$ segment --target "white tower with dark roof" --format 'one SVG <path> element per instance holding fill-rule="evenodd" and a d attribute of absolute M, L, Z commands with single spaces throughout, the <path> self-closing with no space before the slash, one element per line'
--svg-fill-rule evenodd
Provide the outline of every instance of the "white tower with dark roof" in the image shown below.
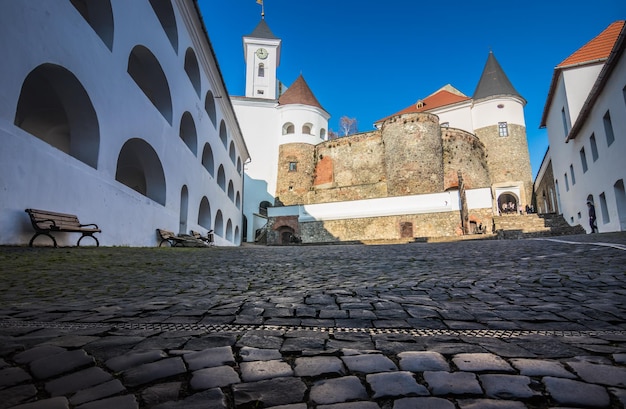
<path fill-rule="evenodd" d="M 280 63 L 280 52 L 281 40 L 274 35 L 263 18 L 252 33 L 243 37 L 244 52 L 244 56 L 246 64 L 246 87 L 245 96 L 248 98 L 276 99 L 278 95 L 277 68 Z"/>

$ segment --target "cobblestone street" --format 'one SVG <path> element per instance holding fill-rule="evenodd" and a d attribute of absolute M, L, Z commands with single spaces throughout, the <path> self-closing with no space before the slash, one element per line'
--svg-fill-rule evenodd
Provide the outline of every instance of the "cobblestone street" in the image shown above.
<path fill-rule="evenodd" d="M 361 245 L 217 248 L 50 248 L 0 247 L 0 408 L 41 409 L 159 408 L 390 409 L 427 408 L 433 409 L 604 408 L 624 408 L 626 404 L 626 233 L 569 236 L 547 239 L 471 241 L 374 246 Z"/>

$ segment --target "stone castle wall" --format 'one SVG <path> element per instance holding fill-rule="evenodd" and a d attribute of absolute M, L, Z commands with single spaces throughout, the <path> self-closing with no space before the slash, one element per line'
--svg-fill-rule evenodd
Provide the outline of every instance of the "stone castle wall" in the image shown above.
<path fill-rule="evenodd" d="M 442 128 L 443 151 L 444 191 L 453 188 L 458 187 L 458 171 L 461 171 L 466 189 L 472 189 L 490 187 L 491 183 L 487 163 L 487 157 L 484 145 L 475 135 L 459 129 L 451 128 Z"/>
<path fill-rule="evenodd" d="M 556 189 L 554 181 L 553 169 L 551 161 L 550 161 L 547 166 L 542 178 L 534 188 L 535 195 L 534 199 L 535 201 L 534 205 L 537 212 L 546 213 L 558 213 L 557 203 L 555 203 L 555 195 Z"/>
<path fill-rule="evenodd" d="M 305 198 L 312 186 L 315 170 L 313 158 L 315 154 L 315 146 L 310 144 L 302 143 L 289 143 L 280 145 L 279 150 L 278 171 L 276 196 L 280 202 L 286 205 L 295 204 L 301 204 L 305 202 Z M 290 163 L 295 163 L 295 170 L 290 170 Z"/>

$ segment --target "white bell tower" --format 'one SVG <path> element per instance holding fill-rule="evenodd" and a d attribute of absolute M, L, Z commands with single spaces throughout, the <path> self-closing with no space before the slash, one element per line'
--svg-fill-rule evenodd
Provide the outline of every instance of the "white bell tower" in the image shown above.
<path fill-rule="evenodd" d="M 280 61 L 280 50 L 281 40 L 274 36 L 263 18 L 252 33 L 243 37 L 244 51 L 244 56 L 246 64 L 246 86 L 245 97 L 275 100 L 278 98 L 278 84 L 276 72 Z"/>

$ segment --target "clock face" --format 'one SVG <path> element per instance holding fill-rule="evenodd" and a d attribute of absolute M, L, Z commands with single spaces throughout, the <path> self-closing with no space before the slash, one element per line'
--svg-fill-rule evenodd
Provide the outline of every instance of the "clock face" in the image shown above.
<path fill-rule="evenodd" d="M 261 59 L 266 59 L 268 55 L 268 51 L 267 50 L 263 48 L 259 48 L 256 52 L 256 55 Z"/>

